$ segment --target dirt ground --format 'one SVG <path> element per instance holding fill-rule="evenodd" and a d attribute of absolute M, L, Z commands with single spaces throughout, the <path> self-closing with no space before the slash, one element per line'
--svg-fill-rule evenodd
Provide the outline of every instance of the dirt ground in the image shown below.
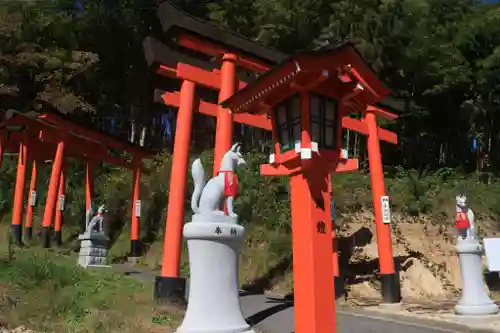
<path fill-rule="evenodd" d="M 460 268 L 457 256 L 454 247 L 456 233 L 453 222 L 434 221 L 429 217 L 411 218 L 399 215 L 394 215 L 391 227 L 392 235 L 393 254 L 400 269 L 402 296 L 405 300 L 413 300 L 452 299 L 456 297 L 461 287 Z M 342 217 L 345 227 L 340 227 L 339 238 L 340 268 L 348 277 L 348 298 L 377 299 L 379 295 L 377 278 L 374 273 L 378 265 L 378 257 L 375 227 L 370 213 L 363 212 Z M 496 223 L 484 217 L 479 217 L 477 223 L 480 227 L 482 236 L 493 236 L 497 235 Z"/>

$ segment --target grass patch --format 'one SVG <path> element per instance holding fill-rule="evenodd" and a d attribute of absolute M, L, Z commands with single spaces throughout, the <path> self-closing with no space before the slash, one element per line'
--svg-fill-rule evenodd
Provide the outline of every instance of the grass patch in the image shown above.
<path fill-rule="evenodd" d="M 94 270 L 84 270 L 76 265 L 76 256 L 30 248 L 28 249 L 15 249 L 13 258 L 9 259 L 0 252 L 0 323 L 15 327 L 22 325 L 39 332 L 136 332 L 169 331 L 169 327 L 179 323 L 180 313 L 160 311 L 156 309 L 152 299 L 152 286 L 148 283 L 120 275 L 106 269 Z"/>

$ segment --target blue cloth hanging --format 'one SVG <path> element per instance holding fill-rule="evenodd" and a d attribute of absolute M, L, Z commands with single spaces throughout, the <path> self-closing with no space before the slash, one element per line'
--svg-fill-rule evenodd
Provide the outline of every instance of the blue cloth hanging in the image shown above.
<path fill-rule="evenodd" d="M 117 116 L 113 116 L 110 118 L 110 122 L 111 132 L 114 136 L 116 134 L 117 130 L 116 126 L 117 120 L 116 121 Z"/>
<path fill-rule="evenodd" d="M 77 17 L 79 17 L 82 15 L 83 15 L 85 7 L 84 6 L 83 1 L 79 0 L 78 0 L 74 2 L 73 3 L 73 15 Z"/>
<path fill-rule="evenodd" d="M 168 140 L 171 140 L 172 136 L 172 132 L 171 127 L 169 116 L 167 113 L 162 113 L 161 118 L 161 126 L 164 133 Z"/>
<path fill-rule="evenodd" d="M 84 7 L 83 2 L 78 0 L 74 2 L 74 6 L 75 10 L 76 11 L 78 12 L 83 11 Z"/>
<path fill-rule="evenodd" d="M 474 137 L 472 138 L 471 151 L 473 152 L 477 150 L 478 145 L 476 137 Z"/>
<path fill-rule="evenodd" d="M 153 128 L 155 128 L 157 124 L 157 117 L 153 117 L 152 120 L 152 124 Z"/>

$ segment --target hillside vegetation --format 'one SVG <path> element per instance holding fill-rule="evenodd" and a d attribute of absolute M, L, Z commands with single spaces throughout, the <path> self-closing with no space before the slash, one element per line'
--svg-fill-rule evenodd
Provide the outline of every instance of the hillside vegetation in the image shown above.
<path fill-rule="evenodd" d="M 85 270 L 76 265 L 76 256 L 66 251 L 43 251 L 33 248 L 20 249 L 9 247 L 3 239 L 0 245 L 0 327 L 25 327 L 38 332 L 139 332 L 168 332 L 170 326 L 179 324 L 180 312 L 158 308 L 152 301 L 150 284 L 107 270 Z M 0 227 L 4 235 L 6 228 Z"/>

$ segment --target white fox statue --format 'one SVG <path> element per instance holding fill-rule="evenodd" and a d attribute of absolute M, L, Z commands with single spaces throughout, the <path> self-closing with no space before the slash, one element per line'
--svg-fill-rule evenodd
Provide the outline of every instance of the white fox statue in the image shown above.
<path fill-rule="evenodd" d="M 202 164 L 199 158 L 193 162 L 191 171 L 194 184 L 194 189 L 191 200 L 191 207 L 194 213 L 204 215 L 208 214 L 227 215 L 231 217 L 238 217 L 234 212 L 233 203 L 238 191 L 238 180 L 235 171 L 236 167 L 246 164 L 241 152 L 241 144 L 236 142 L 232 147 L 223 157 L 221 163 L 220 170 L 217 175 L 211 179 L 206 184 L 205 172 Z M 227 212 L 221 211 L 220 208 L 224 202 Z"/>
<path fill-rule="evenodd" d="M 92 207 L 87 213 L 87 222 L 90 218 L 90 222 L 87 223 L 85 234 L 92 234 L 93 232 L 102 233 L 104 232 L 104 227 L 103 223 L 104 219 L 104 213 L 107 211 L 105 205 L 101 205 L 98 209 L 98 210 L 97 214 L 93 217 L 92 216 Z"/>
<path fill-rule="evenodd" d="M 465 238 L 477 238 L 477 232 L 475 224 L 475 217 L 473 212 L 468 206 L 468 198 L 464 195 L 457 195 L 456 198 L 456 227 L 460 237 Z"/>

